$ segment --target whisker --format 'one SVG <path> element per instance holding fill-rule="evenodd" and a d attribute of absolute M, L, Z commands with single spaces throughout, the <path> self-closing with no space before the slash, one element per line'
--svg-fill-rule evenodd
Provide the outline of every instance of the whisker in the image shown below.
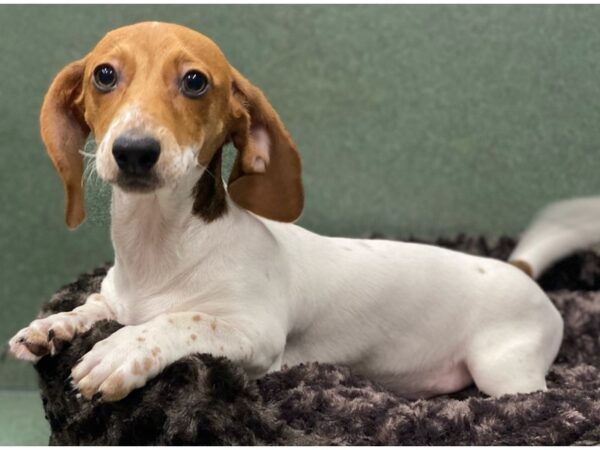
<path fill-rule="evenodd" d="M 92 175 L 95 170 L 94 169 L 95 164 L 91 163 L 88 163 L 84 171 L 84 177 L 83 175 L 85 185 L 89 185 Z"/>
<path fill-rule="evenodd" d="M 92 140 L 88 140 L 84 145 L 83 151 L 85 151 L 90 150 L 95 151 L 96 147 L 96 143 Z"/>

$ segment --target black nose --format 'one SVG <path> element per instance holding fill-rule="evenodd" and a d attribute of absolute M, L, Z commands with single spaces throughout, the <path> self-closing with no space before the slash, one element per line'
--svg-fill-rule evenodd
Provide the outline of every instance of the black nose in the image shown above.
<path fill-rule="evenodd" d="M 158 160 L 160 155 L 160 143 L 155 139 L 151 137 L 138 137 L 122 136 L 114 140 L 112 152 L 118 166 L 124 173 L 129 174 L 142 175 L 148 173 Z"/>

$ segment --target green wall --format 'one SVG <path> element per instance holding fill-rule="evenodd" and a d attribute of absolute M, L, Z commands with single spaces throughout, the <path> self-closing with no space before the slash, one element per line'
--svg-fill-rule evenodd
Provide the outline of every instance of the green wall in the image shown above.
<path fill-rule="evenodd" d="M 118 26 L 144 20 L 173 21 L 198 29 L 216 40 L 234 65 L 265 90 L 296 140 L 304 159 L 307 206 L 300 223 L 321 233 L 359 235 L 373 229 L 393 235 L 451 235 L 460 231 L 493 235 L 518 233 L 538 207 L 560 197 L 595 194 L 600 191 L 597 160 L 600 126 L 600 6 L 148 6 L 0 6 L 0 303 L 0 341 L 4 341 L 34 317 L 40 303 L 66 281 L 112 257 L 108 233 L 108 191 L 97 182 L 87 186 L 89 221 L 75 233 L 64 229 L 62 189 L 38 138 L 38 111 L 44 92 L 56 72 L 67 63 L 84 55 L 105 32 Z M 0 387 L 32 387 L 32 371 L 26 364 L 0 363 Z"/>

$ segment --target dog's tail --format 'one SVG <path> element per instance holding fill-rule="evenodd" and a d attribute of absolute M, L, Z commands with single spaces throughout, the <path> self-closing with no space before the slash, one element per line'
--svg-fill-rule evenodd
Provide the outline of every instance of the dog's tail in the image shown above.
<path fill-rule="evenodd" d="M 521 237 L 520 241 L 509 257 L 509 262 L 518 267 L 533 278 L 537 278 L 553 263 L 579 250 L 591 247 L 600 243 L 600 197 L 587 197 L 585 198 L 577 198 L 561 201 L 551 204 L 541 211 Z"/>

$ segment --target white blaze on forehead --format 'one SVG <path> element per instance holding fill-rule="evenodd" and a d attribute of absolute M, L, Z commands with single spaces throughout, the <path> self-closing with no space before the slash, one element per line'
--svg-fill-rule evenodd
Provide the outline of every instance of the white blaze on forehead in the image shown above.
<path fill-rule="evenodd" d="M 119 134 L 125 130 L 136 126 L 139 127 L 142 123 L 142 118 L 141 109 L 134 105 L 123 109 L 111 123 L 107 131 L 98 145 L 96 164 L 97 171 L 101 178 L 108 179 L 114 178 L 116 167 L 112 159 L 112 144 Z"/>
<path fill-rule="evenodd" d="M 149 125 L 145 119 L 144 121 L 144 116 L 141 110 L 137 105 L 132 105 L 123 110 L 111 124 L 109 131 L 122 131 L 126 129 L 137 128 L 141 128 Z"/>

